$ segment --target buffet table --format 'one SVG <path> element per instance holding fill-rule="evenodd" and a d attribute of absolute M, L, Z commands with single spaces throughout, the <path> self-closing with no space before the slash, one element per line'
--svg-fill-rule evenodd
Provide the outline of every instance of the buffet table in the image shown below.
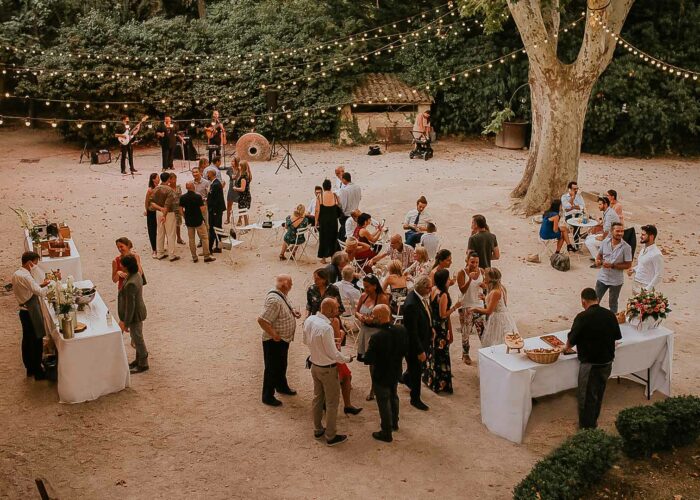
<path fill-rule="evenodd" d="M 579 363 L 576 354 L 563 355 L 553 364 L 539 364 L 532 361 L 524 354 L 506 354 L 506 345 L 500 345 L 479 349 L 479 368 L 482 423 L 493 433 L 517 443 L 522 441 L 532 408 L 532 399 L 578 387 Z M 666 395 L 671 395 L 671 369 L 673 350 L 673 332 L 663 327 L 645 331 L 640 331 L 626 323 L 621 325 L 622 340 L 617 345 L 611 377 L 625 377 L 646 385 L 647 397 L 657 390 Z M 538 337 L 525 339 L 525 349 L 551 347 Z M 568 330 L 552 334 L 565 342 Z"/>
<path fill-rule="evenodd" d="M 73 339 L 65 339 L 55 326 L 51 333 L 58 352 L 58 392 L 61 403 L 78 403 L 96 399 L 104 395 L 120 391 L 130 386 L 130 375 L 125 347 L 122 338 L 122 334 L 116 319 L 112 319 L 112 324 L 108 324 L 107 318 L 108 308 L 97 291 L 92 302 L 85 306 L 83 311 L 78 311 L 78 321 L 87 325 L 87 330 L 75 334 Z M 92 281 L 75 281 L 75 286 L 79 288 L 93 288 Z M 56 318 L 52 307 L 48 307 L 53 319 L 56 325 Z"/>
<path fill-rule="evenodd" d="M 61 273 L 64 278 L 71 276 L 76 280 L 82 280 L 82 267 L 79 253 L 73 239 L 66 240 L 70 247 L 70 256 L 57 258 L 45 257 L 41 258 L 38 263 L 38 267 L 42 273 L 49 273 L 53 270 L 60 269 Z M 34 246 L 28 231 L 25 228 L 24 235 L 25 236 L 24 243 L 25 251 L 29 251 L 34 250 Z"/>

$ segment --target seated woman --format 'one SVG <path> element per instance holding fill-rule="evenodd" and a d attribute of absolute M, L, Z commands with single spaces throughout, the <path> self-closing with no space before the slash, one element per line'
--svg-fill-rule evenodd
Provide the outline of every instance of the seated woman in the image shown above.
<path fill-rule="evenodd" d="M 404 271 L 404 275 L 411 279 L 415 279 L 422 275 L 426 275 L 430 273 L 431 269 L 430 261 L 429 261 L 427 249 L 421 246 L 416 246 L 414 254 L 414 262 Z"/>
<path fill-rule="evenodd" d="M 325 268 L 320 268 L 313 272 L 313 279 L 314 283 L 307 290 L 307 317 L 316 314 L 320 309 L 320 305 L 323 299 L 328 298 L 334 298 L 338 302 L 339 308 L 339 314 L 342 315 L 345 311 L 344 306 L 338 288 L 333 284 L 329 283 L 328 273 Z"/>
<path fill-rule="evenodd" d="M 346 243 L 345 251 L 348 255 L 349 262 L 356 261 L 360 266 L 364 266 L 363 269 L 366 272 L 371 272 L 371 267 L 363 265 L 368 259 L 361 259 L 359 256 L 370 250 L 369 244 L 359 242 L 355 237 L 351 236 L 347 238 Z M 364 269 L 365 267 L 370 270 Z"/>
<path fill-rule="evenodd" d="M 572 252 L 577 250 L 571 244 L 567 224 L 560 225 L 560 221 L 561 199 L 553 199 L 548 210 L 545 211 L 542 217 L 542 221 L 539 234 L 542 240 L 557 240 L 556 253 L 559 253 L 565 241 L 566 242 L 568 251 Z"/>
<path fill-rule="evenodd" d="M 299 204 L 293 212 L 291 216 L 286 217 L 285 225 L 286 231 L 283 238 L 283 242 L 281 252 L 279 256 L 279 260 L 286 260 L 286 252 L 290 244 L 291 245 L 296 245 L 305 243 L 305 235 L 301 235 L 297 242 L 297 230 L 306 228 L 308 225 L 308 220 L 305 216 L 305 208 L 303 204 Z M 298 247 L 294 246 L 291 253 L 294 257 Z"/>
<path fill-rule="evenodd" d="M 353 235 L 359 242 L 367 244 L 370 248 L 367 250 L 362 252 L 356 257 L 358 261 L 370 259 L 377 255 L 380 250 L 376 245 L 382 234 L 383 230 L 383 226 L 379 225 L 373 233 L 370 228 L 371 222 L 371 214 L 363 213 L 357 218 L 357 226 L 354 231 Z"/>
<path fill-rule="evenodd" d="M 390 305 L 393 315 L 400 315 L 399 304 L 406 298 L 408 291 L 408 278 L 402 274 L 402 262 L 399 260 L 392 260 L 388 267 L 388 274 L 383 283 L 382 287 L 384 291 L 390 294 Z"/>

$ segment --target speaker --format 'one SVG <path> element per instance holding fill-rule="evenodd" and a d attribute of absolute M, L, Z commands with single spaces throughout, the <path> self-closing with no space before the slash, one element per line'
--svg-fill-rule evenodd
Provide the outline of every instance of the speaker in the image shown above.
<path fill-rule="evenodd" d="M 269 89 L 266 92 L 266 98 L 267 108 L 268 112 L 275 112 L 278 106 L 279 90 Z"/>
<path fill-rule="evenodd" d="M 91 164 L 105 164 L 111 162 L 111 154 L 109 150 L 101 149 L 103 150 L 95 150 L 91 151 Z"/>

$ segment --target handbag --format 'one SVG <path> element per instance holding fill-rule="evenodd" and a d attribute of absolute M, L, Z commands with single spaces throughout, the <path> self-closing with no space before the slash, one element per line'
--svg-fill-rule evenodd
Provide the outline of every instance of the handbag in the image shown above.
<path fill-rule="evenodd" d="M 377 155 L 381 155 L 381 150 L 379 145 L 371 145 L 373 146 L 369 146 L 369 150 L 367 154 L 368 155 L 373 156 Z"/>
<path fill-rule="evenodd" d="M 560 271 L 565 272 L 570 270 L 570 259 L 568 255 L 559 253 L 555 253 L 550 256 L 550 263 L 553 268 Z"/>

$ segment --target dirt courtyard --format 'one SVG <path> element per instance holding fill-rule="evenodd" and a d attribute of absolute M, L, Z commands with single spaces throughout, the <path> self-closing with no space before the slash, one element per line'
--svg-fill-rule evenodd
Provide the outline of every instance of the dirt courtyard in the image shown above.
<path fill-rule="evenodd" d="M 93 281 L 112 311 L 116 311 L 117 286 L 110 281 L 117 236 L 132 238 L 149 280 L 144 292 L 149 317 L 143 326 L 152 370 L 131 377 L 132 388 L 80 405 L 59 404 L 55 384 L 26 379 L 20 355 L 21 328 L 13 295 L 0 295 L 0 498 L 37 498 L 34 477 L 46 477 L 65 498 L 506 498 L 535 462 L 576 430 L 577 416 L 574 390 L 544 398 L 534 407 L 523 444 L 518 445 L 491 434 L 480 421 L 478 365 L 463 365 L 458 341 L 451 346 L 454 394 L 445 396 L 423 391 L 429 412 L 419 412 L 408 404 L 408 391 L 400 386 L 401 427 L 392 444 L 376 442 L 370 434 L 380 427 L 376 402 L 366 402 L 370 374 L 365 366 L 353 362 L 354 403 L 365 411 L 349 418 L 339 411 L 338 430 L 351 436 L 347 443 L 331 449 L 313 439 L 311 416 L 312 380 L 303 363 L 308 353 L 301 341 L 301 322 L 290 350 L 288 379 L 298 396 L 281 396 L 284 406 L 271 409 L 260 402 L 262 367 L 261 331 L 255 321 L 276 274 L 287 271 L 295 279 L 290 302 L 303 310 L 306 288 L 318 263 L 315 244 L 308 246 L 305 265 L 278 261 L 280 240 L 263 234 L 235 250 L 234 265 L 222 254 L 214 264 L 192 263 L 186 246 L 180 246 L 180 262 L 152 261 L 142 207 L 149 172 L 159 171 L 159 149 L 136 149 L 137 176 L 120 176 L 118 164 L 100 165 L 78 164 L 80 149 L 66 145 L 50 131 L 1 130 L 0 135 L 0 240 L 0 283 L 8 283 L 23 251 L 20 223 L 9 207 L 23 207 L 40 219 L 68 222 L 81 255 L 84 277 Z M 495 262 L 508 289 L 511 310 L 524 337 L 567 329 L 580 309 L 579 291 L 595 282 L 596 270 L 589 269 L 587 257 L 572 260 L 572 270 L 564 275 L 545 264 L 526 264 L 524 257 L 539 250 L 536 225 L 510 211 L 509 192 L 519 179 L 527 152 L 500 150 L 483 141 L 446 141 L 435 144 L 435 158 L 427 162 L 409 159 L 407 147 L 394 146 L 382 156 L 366 156 L 366 147 L 338 148 L 322 143 L 293 146 L 293 153 L 303 172 L 282 170 L 275 176 L 277 161 L 253 164 L 252 211 L 261 211 L 264 205 L 276 205 L 275 218 L 284 218 L 299 203 L 309 204 L 315 186 L 342 164 L 363 189 L 361 208 L 376 218 L 386 218 L 391 233 L 399 231 L 404 215 L 425 194 L 443 246 L 453 251 L 453 273 L 462 265 L 472 214 L 484 214 L 501 247 L 501 259 Z M 584 191 L 594 193 L 616 188 L 631 224 L 656 223 L 667 266 L 662 290 L 670 296 L 674 311 L 664 325 L 676 331 L 673 370 L 673 394 L 700 393 L 698 311 L 699 204 L 700 162 L 677 159 L 620 159 L 583 155 L 578 182 Z M 643 386 L 629 381 L 608 385 L 600 421 L 603 428 L 614 431 L 614 417 L 622 408 L 645 403 Z M 177 161 L 178 184 L 191 178 Z M 629 278 L 622 289 L 621 302 L 632 292 Z M 473 339 L 472 359 L 477 359 L 478 340 Z M 129 358 L 134 356 L 125 336 Z"/>

